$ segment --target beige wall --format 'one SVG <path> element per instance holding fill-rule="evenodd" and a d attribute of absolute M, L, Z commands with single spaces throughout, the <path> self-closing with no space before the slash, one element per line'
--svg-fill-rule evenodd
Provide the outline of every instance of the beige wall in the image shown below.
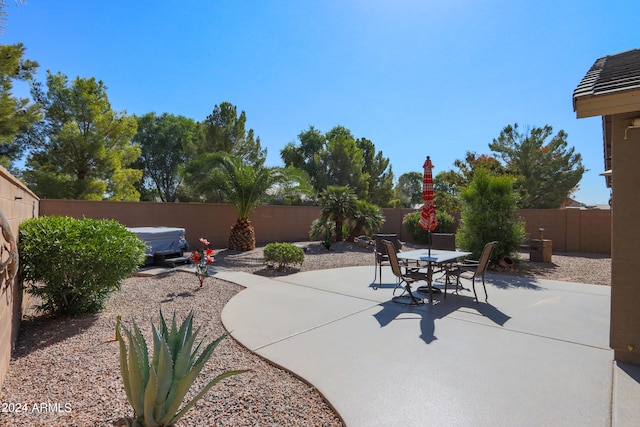
<path fill-rule="evenodd" d="M 610 346 L 614 349 L 615 359 L 640 364 L 640 291 L 640 284 L 637 271 L 638 261 L 638 250 L 640 239 L 640 168 L 638 163 L 640 159 L 640 129 L 629 129 L 626 141 L 624 135 L 626 127 L 630 125 L 630 119 L 640 117 L 640 111 L 634 113 L 615 115 L 612 119 L 612 172 L 613 204 L 612 233 L 613 237 L 612 252 L 612 278 L 611 301 Z"/>
<path fill-rule="evenodd" d="M 2 295 L 0 299 L 0 387 L 3 382 L 10 363 L 11 353 L 18 333 L 22 312 L 22 308 L 26 303 L 26 297 L 23 301 L 23 294 L 16 282 L 6 284 L 3 280 L 0 284 L 0 291 Z M 2 167 L 0 167 L 0 208 L 9 224 L 14 238 L 18 239 L 18 226 L 25 219 L 38 216 L 38 200 L 36 196 Z"/>
<path fill-rule="evenodd" d="M 167 226 L 184 228 L 187 240 L 191 248 L 199 247 L 199 237 L 207 238 L 214 247 L 226 247 L 231 227 L 235 224 L 236 214 L 234 206 L 225 204 L 182 203 L 126 202 L 63 200 L 42 200 L 40 206 L 41 215 L 65 215 L 79 218 L 114 219 L 128 227 L 149 226 Z M 294 206 L 261 206 L 251 215 L 251 221 L 256 231 L 257 245 L 277 241 L 297 241 L 309 239 L 308 233 L 313 220 L 319 216 L 320 209 L 316 207 Z"/>
<path fill-rule="evenodd" d="M 611 210 L 585 210 L 569 208 L 567 209 L 535 209 L 519 210 L 518 214 L 524 219 L 526 226 L 526 231 L 530 239 L 538 239 L 538 228 L 544 228 L 544 238 L 552 240 L 552 248 L 554 253 L 563 253 L 570 252 L 611 254 Z"/>
<path fill-rule="evenodd" d="M 205 237 L 216 247 L 226 247 L 230 229 L 236 221 L 235 211 L 233 206 L 222 204 L 82 201 L 63 200 L 41 200 L 40 205 L 41 215 L 67 215 L 75 217 L 112 218 L 128 226 L 171 226 L 185 228 L 187 240 L 192 247 L 198 247 L 198 237 Z M 527 231 L 531 238 L 537 238 L 539 227 L 545 228 L 545 238 L 553 240 L 553 252 L 584 252 L 609 254 L 611 250 L 611 211 L 568 209 L 553 210 L 521 210 L 517 212 L 525 221 Z M 317 206 L 260 206 L 250 218 L 256 230 L 256 238 L 258 245 L 276 241 L 294 241 L 307 240 L 311 223 L 321 213 Z M 401 224 L 404 216 L 413 209 L 386 209 L 382 209 L 386 220 L 380 233 L 398 233 L 401 240 L 411 241 L 411 237 Z"/>

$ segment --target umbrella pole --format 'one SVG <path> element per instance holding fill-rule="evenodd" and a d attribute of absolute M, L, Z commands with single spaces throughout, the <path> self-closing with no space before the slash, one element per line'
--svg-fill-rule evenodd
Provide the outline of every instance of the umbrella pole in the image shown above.
<path fill-rule="evenodd" d="M 428 230 L 428 255 L 430 258 L 431 254 L 431 245 L 432 241 L 431 230 Z"/>

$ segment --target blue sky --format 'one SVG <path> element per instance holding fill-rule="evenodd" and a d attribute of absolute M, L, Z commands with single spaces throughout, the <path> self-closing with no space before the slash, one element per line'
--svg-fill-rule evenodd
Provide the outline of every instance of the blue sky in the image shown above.
<path fill-rule="evenodd" d="M 39 80 L 44 80 L 45 70 L 104 81 L 113 109 L 139 115 L 151 112 L 183 115 L 201 122 L 219 103 L 228 101 L 247 113 L 247 126 L 253 129 L 268 150 L 267 165 L 281 165 L 280 150 L 311 125 L 324 132 L 339 124 L 348 128 L 356 138 L 366 137 L 389 158 L 396 178 L 408 171 L 420 171 L 425 157 L 431 155 L 435 173 L 453 168 L 454 159 L 464 158 L 465 152 L 489 153 L 488 145 L 506 125 L 516 123 L 523 127 L 551 125 L 555 132 L 563 128 L 588 169 L 574 198 L 587 204 L 606 203 L 610 195 L 604 181 L 601 118 L 576 119 L 572 106 L 572 91 L 598 57 L 640 47 L 640 11 L 632 1 L 547 0 L 529 1 L 498 0 L 468 1 L 395 0 L 169 1 L 138 2 L 112 1 L 29 0 L 25 5 L 7 1 L 8 18 L 0 43 L 23 42 L 29 58 L 40 62 Z"/>

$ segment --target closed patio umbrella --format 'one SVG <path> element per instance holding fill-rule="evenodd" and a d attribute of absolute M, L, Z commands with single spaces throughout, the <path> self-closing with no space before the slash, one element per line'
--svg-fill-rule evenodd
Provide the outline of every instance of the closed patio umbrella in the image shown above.
<path fill-rule="evenodd" d="M 419 226 L 423 229 L 428 232 L 428 243 L 429 255 L 430 257 L 431 241 L 431 233 L 438 225 L 435 206 L 433 201 L 434 199 L 434 194 L 432 173 L 433 165 L 428 155 L 425 162 L 423 165 L 424 170 L 422 196 L 423 204 Z"/>

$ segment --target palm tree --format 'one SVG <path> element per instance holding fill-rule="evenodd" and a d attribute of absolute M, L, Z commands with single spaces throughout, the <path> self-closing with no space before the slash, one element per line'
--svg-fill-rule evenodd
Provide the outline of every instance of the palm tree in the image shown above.
<path fill-rule="evenodd" d="M 357 236 L 364 232 L 370 235 L 377 233 L 385 221 L 385 218 L 380 208 L 376 205 L 365 201 L 359 200 L 357 203 L 357 210 L 352 214 L 353 228 L 347 239 L 348 242 L 353 242 Z"/>
<path fill-rule="evenodd" d="M 294 181 L 298 179 L 294 171 L 277 167 L 271 168 L 264 166 L 263 161 L 259 161 L 252 165 L 244 164 L 241 158 L 237 157 L 232 158 L 225 154 L 215 153 L 210 153 L 200 157 L 191 166 L 189 172 L 197 176 L 200 184 L 199 189 L 209 194 L 215 193 L 223 195 L 224 199 L 235 206 L 237 214 L 237 221 L 231 230 L 228 242 L 228 248 L 232 250 L 248 251 L 255 248 L 255 231 L 249 219 L 256 207 L 264 201 L 268 190 L 278 183 Z"/>
<path fill-rule="evenodd" d="M 335 226 L 335 242 L 343 241 L 342 229 L 344 221 L 352 216 L 356 210 L 357 206 L 357 197 L 351 188 L 347 186 L 329 186 L 319 194 L 319 202 L 322 208 L 321 217 L 324 220 L 330 220 L 334 222 Z"/>

